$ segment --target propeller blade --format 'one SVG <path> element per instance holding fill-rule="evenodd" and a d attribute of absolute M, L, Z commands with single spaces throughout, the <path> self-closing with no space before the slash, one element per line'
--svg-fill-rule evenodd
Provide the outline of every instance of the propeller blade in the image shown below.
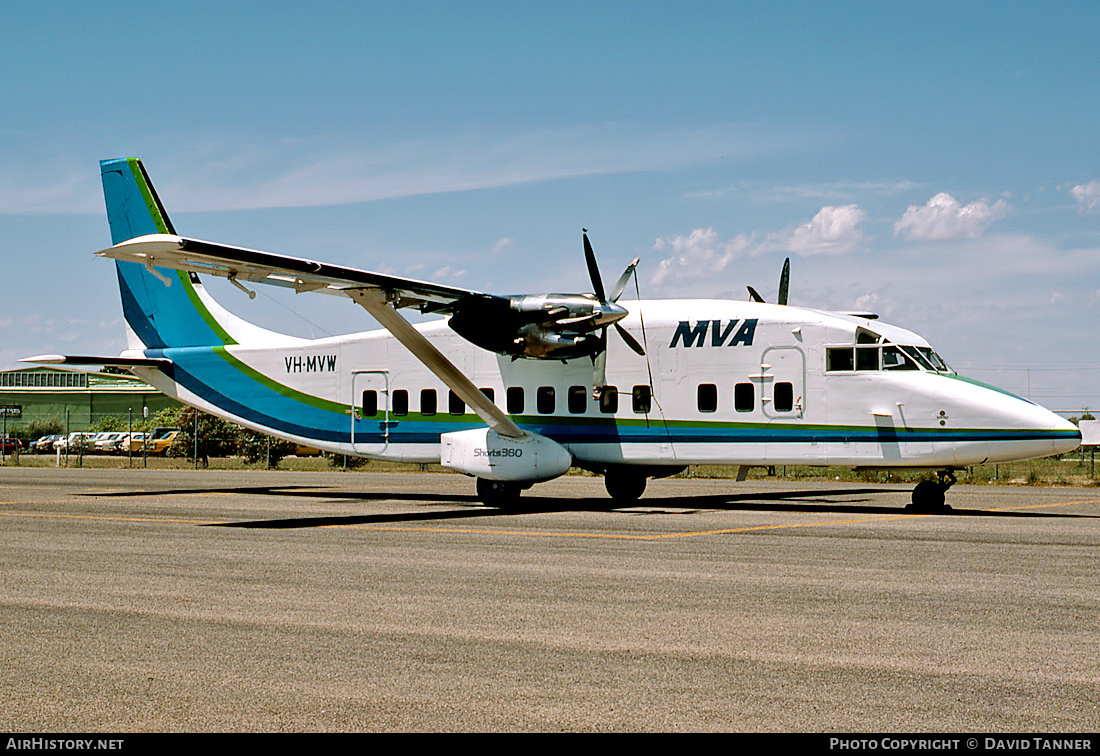
<path fill-rule="evenodd" d="M 764 303 L 765 301 L 752 286 L 747 286 L 751 301 L 760 303 Z"/>
<path fill-rule="evenodd" d="M 637 341 L 627 330 L 617 323 L 614 324 L 614 326 L 618 333 L 631 349 L 640 356 L 645 356 L 645 352 L 641 345 Z"/>
<path fill-rule="evenodd" d="M 610 297 L 610 302 L 617 302 L 625 288 L 640 261 L 640 258 L 635 258 L 628 266 L 617 282 L 612 291 Z"/>
<path fill-rule="evenodd" d="M 778 304 L 783 305 L 787 305 L 788 301 L 788 296 L 790 272 L 790 259 L 788 256 L 785 260 L 781 275 L 779 286 L 778 300 Z"/>
<path fill-rule="evenodd" d="M 606 374 L 606 346 L 604 345 L 593 357 L 593 398 L 598 399 L 600 394 L 607 383 Z"/>
<path fill-rule="evenodd" d="M 602 281 L 593 250 L 585 229 L 581 229 L 584 231 L 583 238 L 584 249 L 586 262 L 593 288 L 593 292 L 596 296 L 599 302 L 604 303 L 608 301 L 606 297 Z"/>

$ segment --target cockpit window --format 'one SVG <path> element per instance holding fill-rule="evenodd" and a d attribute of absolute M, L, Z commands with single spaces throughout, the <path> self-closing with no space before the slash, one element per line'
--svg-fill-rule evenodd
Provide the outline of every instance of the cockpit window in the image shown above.
<path fill-rule="evenodd" d="M 930 347 L 916 347 L 917 351 L 930 363 L 937 372 L 948 373 L 954 372 Z"/>
<path fill-rule="evenodd" d="M 901 346 L 900 348 L 923 369 L 931 372 L 934 370 L 931 364 L 917 351 L 915 347 L 909 346 Z"/>
<path fill-rule="evenodd" d="M 884 370 L 919 370 L 917 364 L 903 353 L 897 346 L 891 345 L 883 346 L 882 355 L 882 365 Z"/>
<path fill-rule="evenodd" d="M 875 344 L 879 342 L 881 338 L 879 335 L 863 328 L 857 328 L 856 333 L 856 343 L 861 345 L 866 344 Z"/>
<path fill-rule="evenodd" d="M 857 346 L 829 347 L 826 352 L 826 372 L 869 372 L 903 370 L 920 370 L 939 373 L 954 373 L 947 365 L 931 348 L 890 344 L 884 340 L 878 345 L 866 338 L 860 343 L 857 333 Z M 873 335 L 865 330 L 864 334 Z"/>

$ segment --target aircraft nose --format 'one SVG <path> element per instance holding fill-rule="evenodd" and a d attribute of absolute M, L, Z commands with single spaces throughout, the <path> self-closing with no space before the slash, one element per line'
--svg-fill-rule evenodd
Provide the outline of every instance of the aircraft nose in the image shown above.
<path fill-rule="evenodd" d="M 1081 444 L 1081 435 L 1079 429 L 1069 421 L 1042 407 L 1030 403 L 1021 411 L 1026 417 L 1027 427 L 1034 429 L 1037 450 L 1041 450 L 1043 456 L 1047 456 L 1069 452 L 1075 450 Z"/>
<path fill-rule="evenodd" d="M 1055 415 L 1056 421 L 1054 429 L 1058 435 L 1054 442 L 1055 449 L 1054 454 L 1060 454 L 1073 451 L 1081 445 L 1082 437 L 1079 428 L 1069 421 Z"/>

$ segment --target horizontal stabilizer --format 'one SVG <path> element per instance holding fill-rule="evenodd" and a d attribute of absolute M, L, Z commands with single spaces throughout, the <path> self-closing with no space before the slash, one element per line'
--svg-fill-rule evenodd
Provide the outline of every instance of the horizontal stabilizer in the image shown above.
<path fill-rule="evenodd" d="M 77 367 L 91 366 L 119 367 L 124 368 L 139 367 L 162 368 L 171 364 L 170 360 L 164 359 L 91 356 L 65 355 L 53 355 L 48 354 L 19 359 L 20 362 L 51 365 L 65 365 Z"/>

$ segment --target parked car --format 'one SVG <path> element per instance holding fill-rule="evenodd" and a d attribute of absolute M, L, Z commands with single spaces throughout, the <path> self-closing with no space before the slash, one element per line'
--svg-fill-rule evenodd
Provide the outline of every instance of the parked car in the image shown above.
<path fill-rule="evenodd" d="M 21 450 L 22 448 L 22 443 L 19 439 L 11 437 L 7 437 L 5 438 L 0 438 L 0 448 L 2 448 L 4 454 L 12 454 Z"/>
<path fill-rule="evenodd" d="M 128 437 L 121 440 L 118 447 L 120 453 L 124 454 L 133 453 L 137 454 L 141 453 L 143 444 L 147 434 L 143 432 L 138 431 L 130 433 Z"/>
<path fill-rule="evenodd" d="M 94 440 L 95 449 L 97 453 L 114 453 L 117 449 L 118 442 L 127 434 L 125 432 L 109 432 L 99 434 Z"/>
<path fill-rule="evenodd" d="M 118 438 L 113 441 L 107 449 L 108 453 L 119 454 L 128 454 L 131 450 L 131 444 L 133 444 L 133 451 L 140 451 L 140 444 L 145 434 L 141 432 L 123 432 L 118 434 Z"/>
<path fill-rule="evenodd" d="M 166 455 L 169 448 L 179 433 L 179 429 L 173 428 L 157 428 L 150 434 L 139 432 L 134 432 L 129 439 L 124 439 L 120 446 L 120 452 L 125 453 L 131 452 L 135 454 L 160 455 Z"/>
<path fill-rule="evenodd" d="M 89 432 L 73 432 L 67 436 L 63 436 L 54 442 L 54 450 L 69 454 L 86 453 L 94 450 L 94 443 L 92 439 L 97 434 Z"/>
<path fill-rule="evenodd" d="M 172 444 L 180 433 L 179 429 L 174 429 L 169 432 L 159 436 L 155 434 L 149 442 L 149 454 L 167 456 L 168 451 Z"/>
<path fill-rule="evenodd" d="M 50 434 L 42 437 L 31 443 L 28 450 L 34 453 L 52 453 L 54 450 L 54 443 L 62 437 L 60 434 Z"/>

